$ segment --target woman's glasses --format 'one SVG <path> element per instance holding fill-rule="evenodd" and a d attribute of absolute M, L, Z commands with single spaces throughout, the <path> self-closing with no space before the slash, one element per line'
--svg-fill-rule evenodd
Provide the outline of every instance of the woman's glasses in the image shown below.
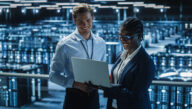
<path fill-rule="evenodd" d="M 121 40 L 126 41 L 131 40 L 135 37 L 139 35 L 138 34 L 128 35 L 123 35 L 119 34 L 120 41 Z"/>

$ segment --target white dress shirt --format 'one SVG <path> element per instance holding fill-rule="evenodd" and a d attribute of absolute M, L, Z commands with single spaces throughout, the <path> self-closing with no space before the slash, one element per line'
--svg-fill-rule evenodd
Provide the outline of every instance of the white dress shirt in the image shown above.
<path fill-rule="evenodd" d="M 95 60 L 101 61 L 105 61 L 106 59 L 106 54 L 105 56 L 106 51 L 106 47 L 105 42 L 101 37 L 95 36 L 91 31 L 91 36 L 89 40 L 84 39 L 84 37 L 80 35 L 80 34 L 77 29 L 73 32 L 73 33 L 59 41 L 56 48 L 55 54 L 52 60 L 50 67 L 50 72 L 49 79 L 53 82 L 59 85 L 66 87 L 72 87 L 74 80 L 74 78 L 72 68 L 71 57 L 88 58 Z"/>

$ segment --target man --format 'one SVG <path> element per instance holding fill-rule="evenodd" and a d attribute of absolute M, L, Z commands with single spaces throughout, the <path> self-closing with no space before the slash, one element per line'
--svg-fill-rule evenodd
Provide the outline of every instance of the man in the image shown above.
<path fill-rule="evenodd" d="M 110 88 L 105 88 L 104 91 L 104 96 L 109 98 L 108 99 L 107 109 L 151 109 L 149 96 L 148 91 L 148 89 L 154 77 L 155 71 L 155 67 L 153 61 L 142 46 L 141 47 L 141 42 L 143 39 L 143 25 L 141 21 L 139 19 L 135 18 L 129 18 L 125 20 L 121 26 L 120 33 L 120 40 L 123 46 L 124 50 L 117 59 L 112 69 L 112 82 L 115 84 Z"/>
<path fill-rule="evenodd" d="M 72 68 L 71 57 L 76 57 L 92 59 L 101 61 L 105 61 L 105 55 L 106 47 L 105 43 L 103 39 L 97 36 L 96 36 L 91 32 L 92 24 L 94 18 L 93 13 L 93 9 L 89 6 L 86 4 L 81 4 L 79 5 L 74 7 L 72 15 L 73 16 L 73 20 L 77 27 L 77 28 L 73 33 L 59 41 L 56 48 L 56 52 L 51 64 L 50 73 L 50 79 L 51 81 L 63 86 L 66 87 L 66 94 L 65 98 L 64 109 L 99 109 L 99 104 L 98 91 L 85 84 L 76 82 L 75 83 Z"/>

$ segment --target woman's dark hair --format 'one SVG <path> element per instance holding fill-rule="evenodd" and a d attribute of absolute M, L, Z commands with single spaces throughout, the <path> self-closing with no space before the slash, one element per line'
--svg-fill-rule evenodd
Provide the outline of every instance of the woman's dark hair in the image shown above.
<path fill-rule="evenodd" d="M 143 24 L 142 23 L 139 19 L 131 17 L 129 18 L 128 18 L 123 22 L 121 26 L 123 29 L 124 30 L 130 32 L 132 34 L 139 34 L 139 37 L 142 41 L 143 39 Z"/>

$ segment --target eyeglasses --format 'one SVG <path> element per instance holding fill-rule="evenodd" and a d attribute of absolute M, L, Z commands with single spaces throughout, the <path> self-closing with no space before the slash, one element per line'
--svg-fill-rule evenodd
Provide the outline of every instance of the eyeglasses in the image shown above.
<path fill-rule="evenodd" d="M 139 34 L 127 35 L 123 36 L 119 34 L 119 38 L 122 40 L 126 41 L 131 40 Z"/>

